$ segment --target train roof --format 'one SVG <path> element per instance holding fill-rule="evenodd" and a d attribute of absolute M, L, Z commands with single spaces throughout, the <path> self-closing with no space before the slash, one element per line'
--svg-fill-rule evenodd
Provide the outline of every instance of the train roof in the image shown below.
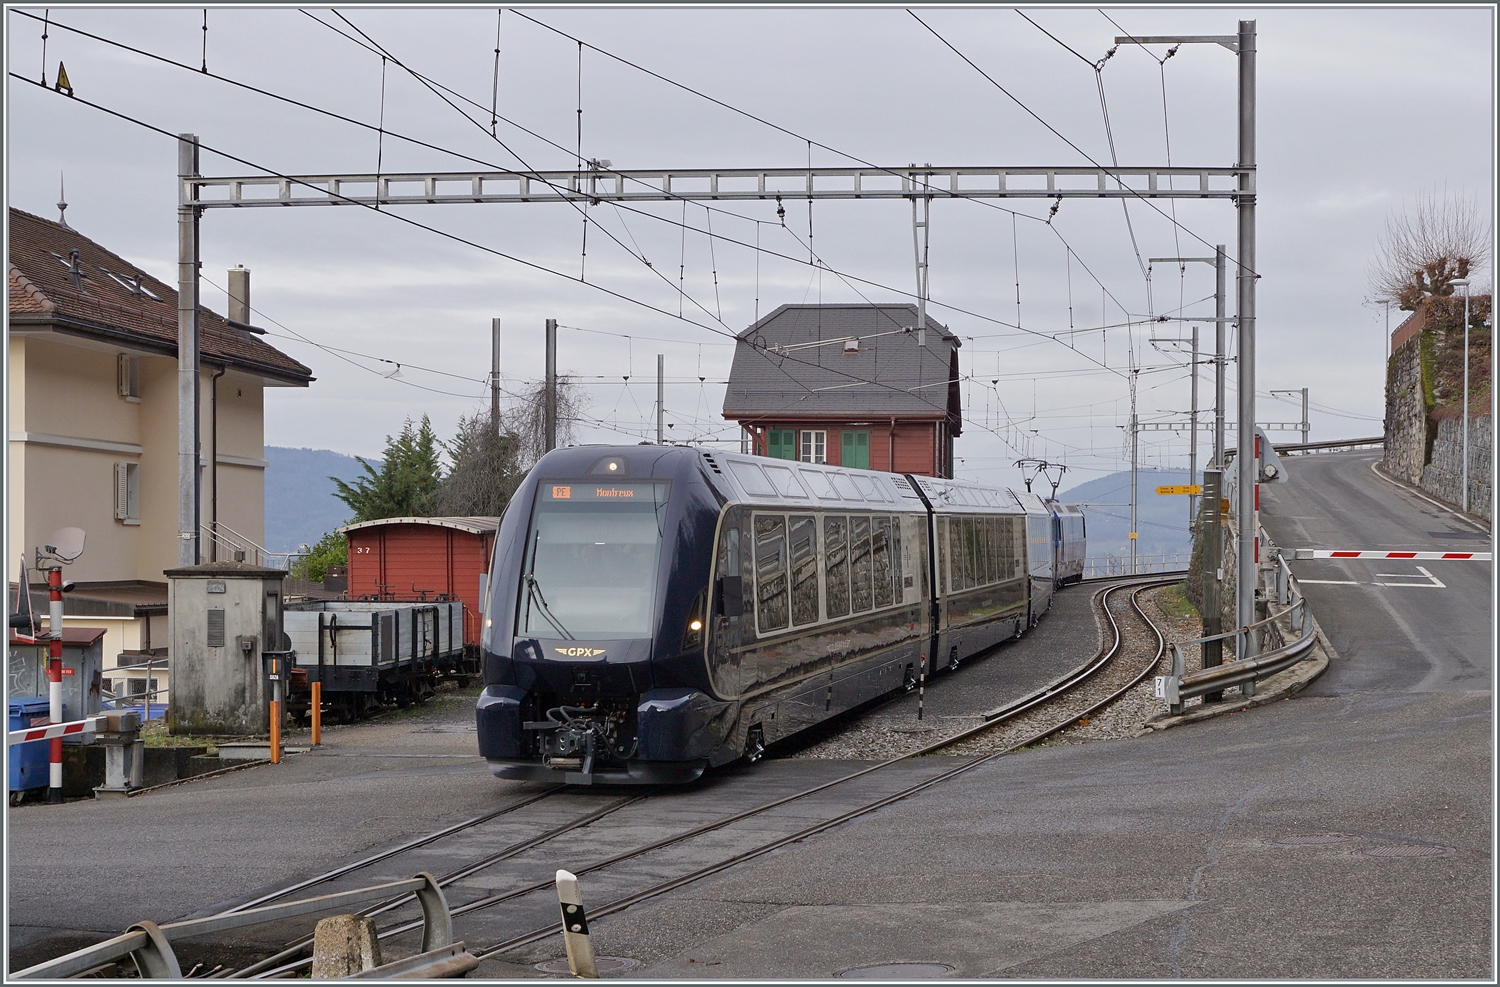
<path fill-rule="evenodd" d="M 1023 513 L 1024 509 L 1016 498 L 1015 492 L 1004 488 L 989 486 L 964 480 L 919 476 L 913 478 L 937 513 L 996 513 L 1013 515 Z"/>
<path fill-rule="evenodd" d="M 921 500 L 904 475 L 745 455 L 704 451 L 702 455 L 709 468 L 739 495 L 737 499 L 751 502 L 792 506 L 821 506 L 843 505 L 868 509 L 922 509 Z"/>

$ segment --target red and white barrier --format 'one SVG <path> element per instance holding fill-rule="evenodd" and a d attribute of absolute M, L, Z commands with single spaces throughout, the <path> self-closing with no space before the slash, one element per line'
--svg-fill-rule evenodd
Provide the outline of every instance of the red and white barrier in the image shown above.
<path fill-rule="evenodd" d="M 1431 561 L 1445 560 L 1492 561 L 1492 554 L 1488 552 L 1387 551 L 1359 550 L 1326 550 L 1296 549 L 1295 559 L 1387 559 Z"/>
<path fill-rule="evenodd" d="M 97 716 L 81 720 L 54 724 L 22 730 L 8 732 L 8 746 L 37 741 L 60 739 L 65 736 L 98 732 L 107 720 L 108 716 Z"/>

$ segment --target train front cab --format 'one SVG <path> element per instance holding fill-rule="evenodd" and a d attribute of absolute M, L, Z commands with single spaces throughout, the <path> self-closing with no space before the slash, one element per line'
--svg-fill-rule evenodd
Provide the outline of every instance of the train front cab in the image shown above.
<path fill-rule="evenodd" d="M 1029 624 L 1034 627 L 1051 606 L 1055 588 L 1052 513 L 1041 497 L 1029 492 L 1009 491 L 1025 514 L 1026 546 L 1029 572 L 1030 598 Z"/>
<path fill-rule="evenodd" d="M 676 784 L 695 779 L 711 763 L 722 763 L 740 755 L 725 746 L 738 706 L 714 697 L 704 661 L 710 569 L 716 524 L 724 498 L 698 450 L 672 447 L 584 447 L 549 452 L 533 469 L 511 500 L 496 540 L 490 599 L 483 639 L 486 684 L 476 711 L 480 751 L 496 776 L 507 779 L 573 783 Z"/>

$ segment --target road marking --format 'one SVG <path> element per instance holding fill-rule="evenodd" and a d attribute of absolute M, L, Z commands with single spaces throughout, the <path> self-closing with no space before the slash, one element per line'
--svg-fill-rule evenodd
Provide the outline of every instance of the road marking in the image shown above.
<path fill-rule="evenodd" d="M 1417 566 L 1419 573 L 1428 580 L 1428 582 L 1418 583 L 1377 583 L 1373 585 L 1389 586 L 1387 587 L 1404 586 L 1419 588 L 1446 588 L 1445 584 L 1438 579 L 1429 571 L 1421 566 Z M 1394 576 L 1402 578 L 1419 578 L 1411 574 L 1376 574 L 1380 576 Z"/>
<path fill-rule="evenodd" d="M 1357 581 L 1351 580 L 1330 580 L 1302 579 L 1298 578 L 1297 582 L 1304 585 L 1309 584 L 1338 585 L 1358 585 Z"/>

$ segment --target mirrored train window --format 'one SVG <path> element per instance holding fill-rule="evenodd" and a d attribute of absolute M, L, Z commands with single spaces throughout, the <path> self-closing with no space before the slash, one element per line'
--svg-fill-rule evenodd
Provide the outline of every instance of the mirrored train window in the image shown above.
<path fill-rule="evenodd" d="M 872 519 L 872 541 L 874 602 L 876 607 L 887 607 L 893 605 L 891 553 L 890 548 L 891 537 L 890 532 L 891 522 L 888 516 L 880 516 Z"/>
<path fill-rule="evenodd" d="M 832 618 L 847 616 L 850 610 L 849 562 L 848 558 L 847 535 L 848 519 L 841 516 L 826 516 L 824 522 L 827 598 L 827 617 Z"/>
<path fill-rule="evenodd" d="M 785 628 L 788 624 L 788 600 L 786 566 L 786 521 L 783 515 L 755 515 L 755 536 L 756 588 L 758 627 L 761 632 Z"/>
<path fill-rule="evenodd" d="M 992 583 L 998 582 L 1000 578 L 1000 569 L 998 561 L 998 519 L 990 517 L 984 520 L 985 534 L 984 540 L 986 557 L 986 583 Z"/>
<path fill-rule="evenodd" d="M 858 613 L 870 610 L 873 604 L 872 593 L 871 520 L 868 516 L 851 516 L 850 548 L 851 566 L 851 600 L 853 612 Z"/>
<path fill-rule="evenodd" d="M 937 518 L 937 556 L 936 565 L 938 576 L 938 589 L 939 595 L 946 595 L 948 591 L 948 581 L 947 564 L 948 518 Z"/>
<path fill-rule="evenodd" d="M 790 519 L 789 533 L 791 580 L 791 594 L 792 624 L 800 626 L 816 622 L 820 617 L 817 545 L 817 523 L 815 517 L 804 515 L 793 515 Z"/>
<path fill-rule="evenodd" d="M 903 577 L 909 565 L 904 558 L 901 532 L 902 526 L 901 517 L 891 517 L 891 561 L 895 599 L 898 603 L 902 601 L 903 595 Z"/>

